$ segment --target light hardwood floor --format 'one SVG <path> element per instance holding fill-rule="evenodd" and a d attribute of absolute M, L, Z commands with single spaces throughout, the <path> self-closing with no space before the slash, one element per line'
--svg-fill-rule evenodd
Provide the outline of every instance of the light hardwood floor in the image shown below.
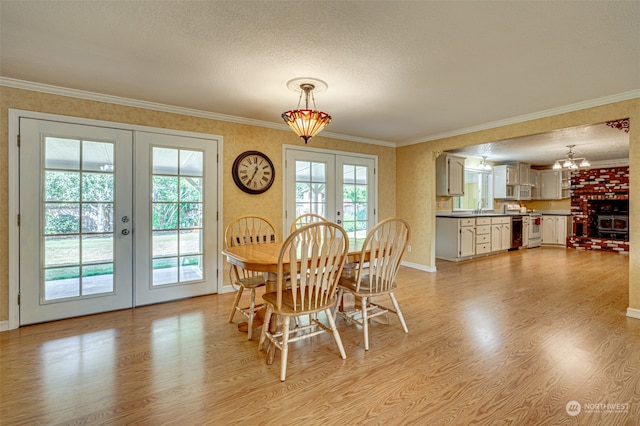
<path fill-rule="evenodd" d="M 389 315 L 389 325 L 373 324 L 369 352 L 363 351 L 361 330 L 337 319 L 348 358 L 342 361 L 329 335 L 294 344 L 290 352 L 287 381 L 279 382 L 279 354 L 272 366 L 264 364 L 265 353 L 227 320 L 233 294 L 218 295 L 26 327 L 0 334 L 0 421 L 1 425 L 64 424 L 209 424 L 346 425 L 365 424 L 542 425 L 561 424 L 636 425 L 640 418 L 640 320 L 628 318 L 628 256 L 542 247 L 462 263 L 438 262 L 436 274 L 401 268 L 397 294 L 410 331 L 404 335 L 395 316 Z M 566 406 L 571 400 L 580 403 L 582 411 L 575 417 L 567 414 Z M 601 404 L 619 404 L 613 413 Z"/>

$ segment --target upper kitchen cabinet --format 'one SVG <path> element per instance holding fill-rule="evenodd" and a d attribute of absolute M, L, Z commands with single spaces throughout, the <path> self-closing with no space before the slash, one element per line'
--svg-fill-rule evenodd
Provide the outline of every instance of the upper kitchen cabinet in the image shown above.
<path fill-rule="evenodd" d="M 524 163 L 518 163 L 518 184 L 520 185 L 531 186 L 532 184 L 530 177 L 530 164 Z"/>
<path fill-rule="evenodd" d="M 538 170 L 530 169 L 529 175 L 529 179 L 531 184 L 531 199 L 540 199 L 541 197 L 540 173 Z"/>
<path fill-rule="evenodd" d="M 542 170 L 539 172 L 540 182 L 540 196 L 539 198 L 544 200 L 549 199 L 562 199 L 562 176 L 561 171 L 555 170 Z"/>
<path fill-rule="evenodd" d="M 494 198 L 501 199 L 514 200 L 518 198 L 518 170 L 517 166 L 511 165 L 497 165 L 493 167 L 494 185 Z"/>
<path fill-rule="evenodd" d="M 465 158 L 459 156 L 443 153 L 436 159 L 436 196 L 464 196 L 464 190 Z"/>

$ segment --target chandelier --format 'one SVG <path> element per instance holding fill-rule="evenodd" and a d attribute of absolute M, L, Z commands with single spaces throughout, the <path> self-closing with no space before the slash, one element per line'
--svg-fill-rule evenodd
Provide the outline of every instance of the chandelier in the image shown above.
<path fill-rule="evenodd" d="M 326 89 L 327 84 L 319 80 L 305 78 L 303 79 L 295 79 L 288 82 L 287 85 L 291 90 L 300 91 L 300 96 L 297 109 L 284 112 L 282 117 L 286 124 L 299 136 L 307 143 L 309 139 L 317 134 L 324 129 L 326 125 L 330 123 L 331 117 L 328 113 L 317 110 L 313 93 L 316 88 Z M 305 109 L 300 109 L 303 93 L 305 100 Z M 313 103 L 313 109 L 309 109 L 309 102 L 310 98 Z"/>
<path fill-rule="evenodd" d="M 576 158 L 572 150 L 576 145 L 567 145 L 569 151 L 564 159 L 556 160 L 552 168 L 557 170 L 562 169 L 567 169 L 576 170 L 582 167 L 591 167 L 589 162 L 585 157 Z"/>
<path fill-rule="evenodd" d="M 492 170 L 492 166 L 487 162 L 487 156 L 482 156 L 482 159 L 479 165 L 480 170 L 484 170 L 488 171 Z"/>

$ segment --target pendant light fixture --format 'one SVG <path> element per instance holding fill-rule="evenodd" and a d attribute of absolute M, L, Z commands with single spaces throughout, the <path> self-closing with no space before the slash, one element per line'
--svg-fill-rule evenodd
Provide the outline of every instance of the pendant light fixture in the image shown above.
<path fill-rule="evenodd" d="M 297 109 L 283 112 L 282 117 L 286 124 L 299 136 L 304 140 L 306 145 L 307 141 L 324 129 L 330 122 L 332 118 L 328 113 L 317 110 L 315 103 L 314 91 L 319 92 L 324 90 L 328 87 L 323 81 L 310 78 L 300 78 L 291 80 L 286 84 L 291 90 L 300 92 L 300 95 Z M 305 109 L 300 109 L 300 104 L 304 95 L 305 102 Z M 310 99 L 313 103 L 313 109 L 308 108 Z"/>
<path fill-rule="evenodd" d="M 576 158 L 572 150 L 576 145 L 567 145 L 569 151 L 564 159 L 556 160 L 552 168 L 556 170 L 565 169 L 576 170 L 580 168 L 591 167 L 589 162 L 585 157 Z"/>
<path fill-rule="evenodd" d="M 480 169 L 488 171 L 492 170 L 492 166 L 487 162 L 487 156 L 482 156 L 482 159 L 479 165 Z"/>

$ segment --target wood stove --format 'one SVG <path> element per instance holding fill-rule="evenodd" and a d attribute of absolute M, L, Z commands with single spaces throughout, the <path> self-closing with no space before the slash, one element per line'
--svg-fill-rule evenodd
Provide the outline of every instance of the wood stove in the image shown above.
<path fill-rule="evenodd" d="M 598 237 L 620 240 L 629 240 L 629 218 L 628 214 L 597 214 L 597 221 Z"/>

